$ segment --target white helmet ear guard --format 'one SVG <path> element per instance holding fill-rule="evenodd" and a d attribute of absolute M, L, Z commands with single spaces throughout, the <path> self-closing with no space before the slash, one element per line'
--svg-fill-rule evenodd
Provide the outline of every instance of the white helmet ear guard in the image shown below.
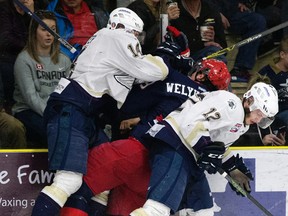
<path fill-rule="evenodd" d="M 144 24 L 141 18 L 133 11 L 127 8 L 123 7 L 120 7 L 115 9 L 110 13 L 109 20 L 107 26 L 108 28 L 113 29 L 119 28 L 119 26 L 120 26 L 126 30 L 129 31 L 136 31 L 140 33 L 144 30 L 143 29 Z"/>
<path fill-rule="evenodd" d="M 278 94 L 275 88 L 271 85 L 262 82 L 258 82 L 251 87 L 251 89 L 246 92 L 243 96 L 243 97 L 247 99 L 251 97 L 253 97 L 254 103 L 249 107 L 250 111 L 252 111 L 258 109 L 260 109 L 263 114 L 268 117 L 273 117 L 277 114 L 279 110 L 278 103 Z"/>

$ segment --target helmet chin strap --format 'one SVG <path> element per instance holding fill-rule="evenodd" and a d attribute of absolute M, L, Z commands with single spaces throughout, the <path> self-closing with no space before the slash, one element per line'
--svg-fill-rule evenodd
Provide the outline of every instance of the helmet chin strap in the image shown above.
<path fill-rule="evenodd" d="M 248 99 L 244 98 L 242 103 L 244 111 L 244 121 L 243 119 L 244 126 L 247 126 L 245 120 L 248 114 L 252 113 L 251 112 L 250 108 L 249 101 Z M 249 106 L 249 107 L 245 107 L 245 102 L 247 102 Z"/>

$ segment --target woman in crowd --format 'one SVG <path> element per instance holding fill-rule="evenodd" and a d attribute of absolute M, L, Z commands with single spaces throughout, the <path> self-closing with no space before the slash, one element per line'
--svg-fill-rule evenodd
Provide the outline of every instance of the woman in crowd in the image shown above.
<path fill-rule="evenodd" d="M 12 109 L 14 116 L 18 119 L 25 125 L 27 132 L 27 139 L 31 141 L 37 142 L 37 147 L 46 147 L 46 131 L 43 122 L 43 114 L 49 95 L 53 92 L 61 77 L 65 77 L 66 76 L 71 64 L 70 59 L 60 52 L 59 43 L 49 32 L 34 20 L 32 20 L 29 27 L 29 34 L 27 43 L 23 51 L 17 57 L 14 68 L 15 84 L 14 99 L 16 102 Z M 56 19 L 54 13 L 46 11 L 37 11 L 36 14 L 48 27 L 57 32 Z"/>

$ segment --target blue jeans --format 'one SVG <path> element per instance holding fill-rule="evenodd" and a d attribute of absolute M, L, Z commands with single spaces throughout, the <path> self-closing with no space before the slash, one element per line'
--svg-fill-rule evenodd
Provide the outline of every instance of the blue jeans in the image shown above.
<path fill-rule="evenodd" d="M 31 110 L 25 110 L 15 114 L 14 116 L 23 123 L 26 129 L 26 132 L 27 140 L 33 142 L 33 147 L 38 148 L 47 148 L 47 140 L 46 129 L 44 126 L 43 117 Z"/>
<path fill-rule="evenodd" d="M 279 121 L 283 122 L 286 126 L 288 129 L 288 110 L 285 110 L 281 111 L 278 113 L 277 114 L 275 117 L 277 119 L 279 119 Z"/>
<path fill-rule="evenodd" d="M 266 28 L 266 22 L 265 18 L 261 15 L 257 13 L 247 11 L 245 12 L 238 12 L 234 14 L 230 17 L 227 17 L 229 21 L 231 26 L 228 30 L 235 34 L 241 35 L 242 39 L 245 39 L 259 33 L 263 32 Z M 255 63 L 259 45 L 260 45 L 261 39 L 258 39 L 254 41 L 239 47 L 238 53 L 235 62 L 234 67 L 243 68 L 248 70 L 252 69 Z"/>
<path fill-rule="evenodd" d="M 0 84 L 0 100 L 2 96 L 4 99 L 9 105 L 12 105 L 14 101 L 13 99 L 14 85 L 14 63 L 8 62 L 0 62 L 0 74 L 2 81 Z M 2 85 L 3 83 L 3 86 L 1 86 Z M 2 94 L 4 95 L 1 95 Z"/>

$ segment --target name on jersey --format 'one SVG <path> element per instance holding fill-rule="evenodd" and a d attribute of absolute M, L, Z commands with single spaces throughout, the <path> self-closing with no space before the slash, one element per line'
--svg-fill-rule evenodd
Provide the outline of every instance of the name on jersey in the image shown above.
<path fill-rule="evenodd" d="M 200 92 L 189 86 L 183 85 L 184 84 L 174 83 L 166 83 L 166 88 L 168 93 L 174 93 L 186 96 L 190 98 L 192 98 L 193 95 L 200 93 Z"/>

